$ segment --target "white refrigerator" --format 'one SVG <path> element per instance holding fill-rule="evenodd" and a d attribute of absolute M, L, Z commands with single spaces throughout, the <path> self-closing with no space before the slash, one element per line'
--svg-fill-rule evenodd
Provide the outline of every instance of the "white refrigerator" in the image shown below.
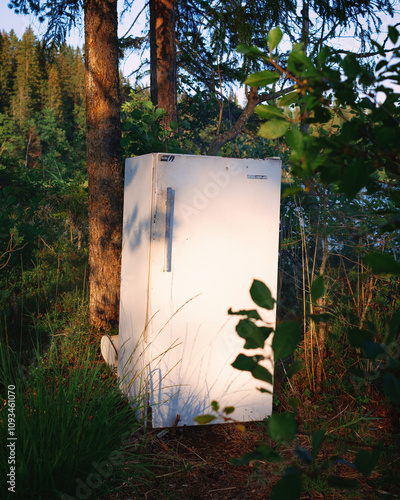
<path fill-rule="evenodd" d="M 194 417 L 210 412 L 210 401 L 217 400 L 221 406 L 235 406 L 235 412 L 229 416 L 241 421 L 261 420 L 272 413 L 272 394 L 263 393 L 256 389 L 262 387 L 272 392 L 272 387 L 252 377 L 250 373 L 234 369 L 231 365 L 241 351 L 248 356 L 259 353 L 242 349 L 244 342 L 234 330 L 240 317 L 228 315 L 228 310 L 255 309 L 248 290 L 255 278 L 265 282 L 276 298 L 278 254 L 281 163 L 279 157 L 260 160 L 154 153 L 126 160 L 125 177 L 118 368 L 121 387 L 132 398 L 140 398 L 145 413 L 154 428 L 161 428 L 176 425 L 195 425 Z M 264 320 L 271 325 L 275 325 L 275 310 L 261 312 Z M 273 371 L 273 359 L 265 359 L 265 366 Z M 218 417 L 213 423 L 223 422 Z"/>

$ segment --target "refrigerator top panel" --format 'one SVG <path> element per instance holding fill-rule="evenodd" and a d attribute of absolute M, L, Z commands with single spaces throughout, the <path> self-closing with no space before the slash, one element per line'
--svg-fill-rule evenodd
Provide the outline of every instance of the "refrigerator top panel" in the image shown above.
<path fill-rule="evenodd" d="M 118 368 L 128 382 L 124 388 L 135 398 L 140 391 L 150 406 L 153 427 L 173 426 L 178 414 L 182 425 L 193 425 L 193 417 L 209 411 L 211 400 L 217 400 L 223 406 L 235 406 L 233 417 L 239 420 L 260 420 L 271 413 L 272 396 L 256 390 L 257 386 L 272 391 L 272 387 L 253 378 L 250 373 L 236 370 L 230 365 L 240 352 L 252 356 L 253 351 L 243 350 L 243 341 L 234 330 L 240 317 L 228 315 L 228 310 L 255 309 L 248 291 L 255 278 L 265 282 L 276 297 L 279 226 L 281 163 L 280 159 L 248 160 L 215 157 L 164 154 L 160 153 L 129 159 L 126 163 L 123 254 L 122 259 L 120 345 Z M 264 311 L 263 318 L 272 327 L 275 323 L 275 311 Z M 267 344 L 265 366 L 273 371 L 271 351 Z M 123 365 L 130 365 L 130 370 L 123 370 Z"/>

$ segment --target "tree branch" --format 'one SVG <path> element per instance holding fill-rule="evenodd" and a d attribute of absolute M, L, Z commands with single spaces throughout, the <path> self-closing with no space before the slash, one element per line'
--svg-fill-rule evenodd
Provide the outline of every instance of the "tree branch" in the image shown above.
<path fill-rule="evenodd" d="M 213 156 L 217 155 L 222 146 L 223 146 L 228 142 L 232 140 L 239 135 L 249 120 L 254 111 L 255 107 L 259 104 L 263 102 L 275 99 L 289 92 L 293 91 L 296 87 L 294 85 L 283 90 L 276 92 L 258 94 L 258 88 L 252 87 L 249 94 L 247 103 L 241 114 L 235 124 L 226 132 L 215 137 L 210 146 L 207 153 L 208 155 Z"/>

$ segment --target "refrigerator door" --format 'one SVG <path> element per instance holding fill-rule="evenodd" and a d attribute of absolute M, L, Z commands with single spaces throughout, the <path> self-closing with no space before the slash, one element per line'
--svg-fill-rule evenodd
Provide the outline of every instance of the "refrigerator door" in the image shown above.
<path fill-rule="evenodd" d="M 243 341 L 234 330 L 239 317 L 226 314 L 229 308 L 235 310 L 255 308 L 248 293 L 254 278 L 264 281 L 276 297 L 278 248 L 281 163 L 279 159 L 257 160 L 243 160 L 214 157 L 157 154 L 152 156 L 152 180 L 151 225 L 149 229 L 148 260 L 141 265 L 149 270 L 145 319 L 141 329 L 136 327 L 130 333 L 137 341 L 141 332 L 143 343 L 137 354 L 142 354 L 136 373 L 141 372 L 140 385 L 144 390 L 151 408 L 153 427 L 173 426 L 178 414 L 183 425 L 193 425 L 193 418 L 209 411 L 211 400 L 217 400 L 221 406 L 234 406 L 236 410 L 232 416 L 241 421 L 260 420 L 271 413 L 272 395 L 259 392 L 256 388 L 260 386 L 272 392 L 272 387 L 253 378 L 249 372 L 235 370 L 231 365 L 240 352 L 251 355 L 258 351 L 243 351 Z M 131 289 L 124 284 L 121 290 L 121 304 L 129 308 L 132 318 L 144 312 L 135 312 L 135 304 L 128 305 Z M 264 319 L 274 327 L 275 311 L 264 311 Z M 127 161 L 128 169 L 141 160 L 132 159 Z M 272 361 L 266 360 L 266 366 L 273 371 Z M 127 247 L 133 247 L 124 241 L 123 257 Z"/>

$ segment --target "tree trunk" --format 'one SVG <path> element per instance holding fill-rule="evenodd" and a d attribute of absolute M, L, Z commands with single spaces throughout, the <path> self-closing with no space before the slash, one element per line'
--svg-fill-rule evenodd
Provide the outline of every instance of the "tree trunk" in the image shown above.
<path fill-rule="evenodd" d="M 303 1 L 303 5 L 301 13 L 302 17 L 302 32 L 301 41 L 304 45 L 303 50 L 305 54 L 307 54 L 309 43 L 310 27 L 310 23 L 309 14 L 310 16 L 309 7 L 309 1 Z M 300 123 L 300 131 L 308 134 L 309 128 L 309 124 L 302 119 Z M 300 106 L 300 112 L 302 116 L 304 113 L 304 106 Z"/>
<path fill-rule="evenodd" d="M 319 321 L 317 328 L 317 341 L 318 355 L 316 365 L 316 373 L 315 377 L 316 381 L 316 387 L 318 391 L 322 391 L 323 387 L 322 388 L 324 372 L 323 366 L 325 355 L 325 348 L 327 332 L 327 323 L 324 321 Z M 316 237 L 316 248 L 322 247 L 322 258 L 319 273 L 320 277 L 324 275 L 329 255 L 328 247 L 327 228 L 327 190 L 324 185 L 323 190 L 322 208 L 323 210 L 322 227 L 323 237 L 319 237 L 319 228 Z M 315 313 L 321 314 L 326 312 L 326 293 L 317 300 Z"/>
<path fill-rule="evenodd" d="M 120 263 L 122 232 L 122 206 L 123 194 L 122 157 L 120 143 L 120 107 L 118 65 L 117 8 L 117 0 L 85 0 L 84 6 L 85 16 L 85 74 L 86 96 L 86 118 L 87 128 L 86 145 L 89 199 L 89 258 L 90 272 L 89 276 L 90 294 L 90 320 L 93 327 L 100 328 L 117 325 L 119 314 Z"/>
<path fill-rule="evenodd" d="M 175 19 L 175 13 L 174 0 L 150 0 L 150 72 L 151 98 L 153 105 L 166 109 L 165 122 L 166 127 L 169 127 L 171 121 L 177 119 L 176 63 Z"/>

